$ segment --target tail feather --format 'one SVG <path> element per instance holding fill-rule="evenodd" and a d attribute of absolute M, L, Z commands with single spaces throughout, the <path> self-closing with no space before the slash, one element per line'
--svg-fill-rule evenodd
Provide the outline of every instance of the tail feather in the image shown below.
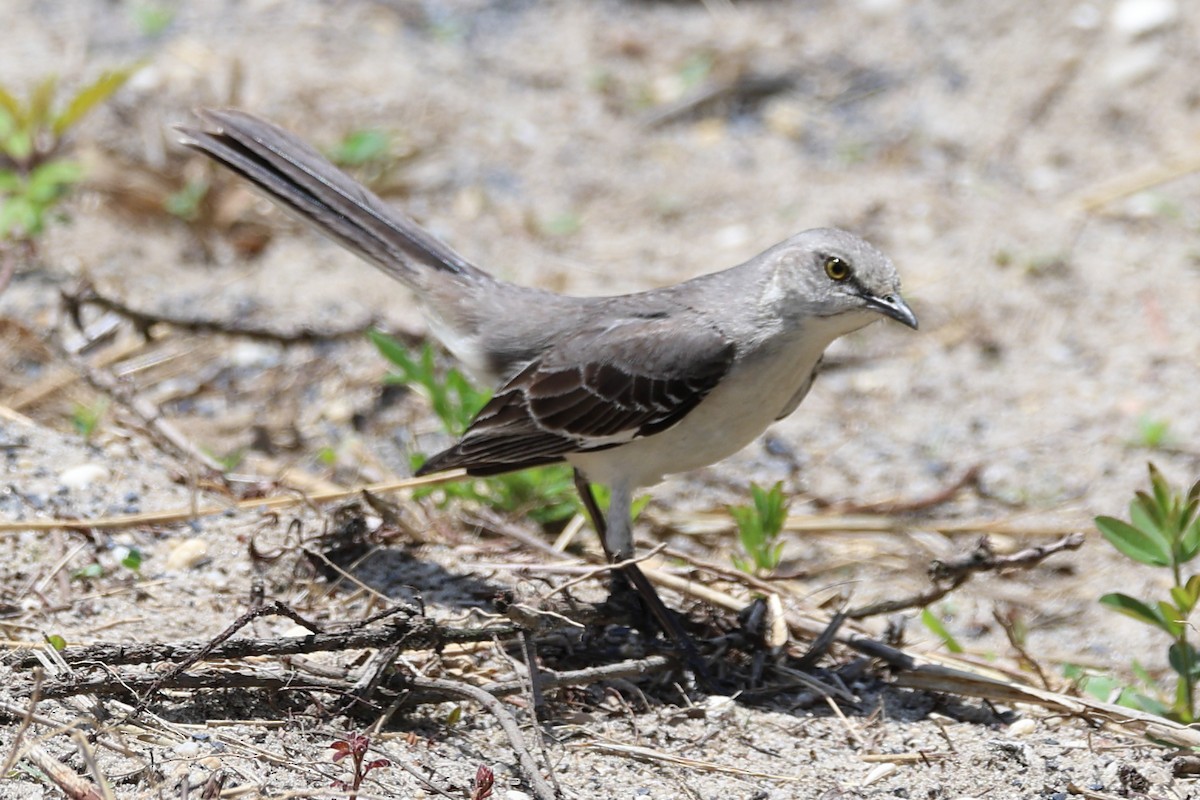
<path fill-rule="evenodd" d="M 204 120 L 206 128 L 180 127 L 183 144 L 204 153 L 252 182 L 277 202 L 346 247 L 410 286 L 419 286 L 422 268 L 430 268 L 468 279 L 485 279 L 488 275 L 344 173 L 299 138 L 282 129 L 246 113 L 233 110 L 220 111 L 203 109 L 196 112 Z"/>

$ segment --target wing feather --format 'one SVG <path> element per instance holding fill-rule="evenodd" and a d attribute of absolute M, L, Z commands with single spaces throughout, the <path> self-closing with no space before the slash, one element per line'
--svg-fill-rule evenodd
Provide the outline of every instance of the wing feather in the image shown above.
<path fill-rule="evenodd" d="M 649 319 L 632 317 L 589 327 L 554 345 L 505 384 L 481 411 L 459 442 L 428 460 L 419 475 L 463 467 L 472 474 L 486 475 L 560 461 L 572 453 L 606 449 L 669 429 L 692 411 L 728 371 L 734 356 L 734 344 L 717 329 L 698 324 L 685 325 L 662 315 Z"/>

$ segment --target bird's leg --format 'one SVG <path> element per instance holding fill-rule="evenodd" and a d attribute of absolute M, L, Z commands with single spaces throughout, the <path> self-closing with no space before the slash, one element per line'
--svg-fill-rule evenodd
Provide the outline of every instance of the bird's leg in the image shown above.
<path fill-rule="evenodd" d="M 611 486 L 609 511 L 607 518 L 600 510 L 591 485 L 579 470 L 575 470 L 574 477 L 576 488 L 600 538 L 607 557 L 611 564 L 629 561 L 633 556 L 632 522 L 631 518 L 632 494 L 626 486 Z M 653 585 L 636 563 L 627 563 L 614 570 L 614 579 L 610 591 L 614 595 L 631 587 L 635 589 L 646 611 L 650 613 L 658 625 L 683 651 L 686 662 L 698 680 L 707 688 L 711 683 L 708 671 L 691 638 L 683 628 L 677 617 L 662 601 Z"/>

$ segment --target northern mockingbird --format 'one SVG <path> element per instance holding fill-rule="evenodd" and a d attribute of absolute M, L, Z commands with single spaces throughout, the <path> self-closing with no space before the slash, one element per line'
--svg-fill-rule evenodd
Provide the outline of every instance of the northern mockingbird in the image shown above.
<path fill-rule="evenodd" d="M 659 289 L 612 297 L 571 297 L 503 282 L 480 269 L 346 175 L 296 136 L 244 112 L 202 110 L 203 127 L 182 127 L 183 141 L 245 177 L 281 205 L 409 287 L 418 298 L 432 332 L 474 376 L 499 388 L 457 443 L 427 460 L 418 474 L 461 468 L 478 477 L 564 461 L 576 469 L 576 481 L 611 561 L 628 561 L 634 553 L 630 510 L 633 490 L 659 482 L 665 475 L 704 467 L 739 451 L 773 422 L 792 413 L 811 388 L 826 347 L 837 338 L 867 325 L 883 315 L 916 329 L 917 318 L 901 296 L 898 274 L 889 259 L 861 238 L 838 229 L 812 229 L 791 237 L 738 266 Z M 669 633 L 679 638 L 680 628 L 634 563 L 622 569 Z M 612 497 L 606 519 L 599 515 L 589 482 L 608 485 Z"/>

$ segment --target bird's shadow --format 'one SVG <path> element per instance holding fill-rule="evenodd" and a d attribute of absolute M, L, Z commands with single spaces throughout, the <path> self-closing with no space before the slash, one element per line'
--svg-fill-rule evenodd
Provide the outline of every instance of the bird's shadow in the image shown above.
<path fill-rule="evenodd" d="M 803 715 L 839 713 L 865 717 L 880 715 L 899 721 L 919 720 L 935 712 L 966 722 L 997 724 L 1006 722 L 1006 714 L 992 706 L 937 693 L 897 688 L 888 681 L 887 667 L 868 657 L 812 653 L 796 655 L 794 649 L 771 649 L 764 641 L 763 618 L 753 603 L 738 614 L 697 604 L 678 617 L 709 668 L 702 679 L 686 668 L 679 647 L 662 635 L 635 602 L 584 603 L 571 597 L 569 591 L 561 594 L 559 605 L 547 611 L 584 624 L 532 631 L 527 636 L 541 670 L 559 672 L 598 667 L 653 655 L 675 656 L 665 667 L 636 677 L 592 685 L 570 696 L 575 708 L 592 698 L 599 708 L 613 690 L 627 695 L 630 705 L 649 704 L 672 707 L 689 704 L 706 695 L 727 695 L 743 706 Z M 316 567 L 332 582 L 348 577 L 396 603 L 461 612 L 474 610 L 489 616 L 502 615 L 516 588 L 510 574 L 482 575 L 465 559 L 459 569 L 451 569 L 412 546 L 372 542 L 372 537 L 352 535 L 327 540 Z M 503 643 L 512 658 L 524 661 L 528 654 L 514 639 Z"/>

